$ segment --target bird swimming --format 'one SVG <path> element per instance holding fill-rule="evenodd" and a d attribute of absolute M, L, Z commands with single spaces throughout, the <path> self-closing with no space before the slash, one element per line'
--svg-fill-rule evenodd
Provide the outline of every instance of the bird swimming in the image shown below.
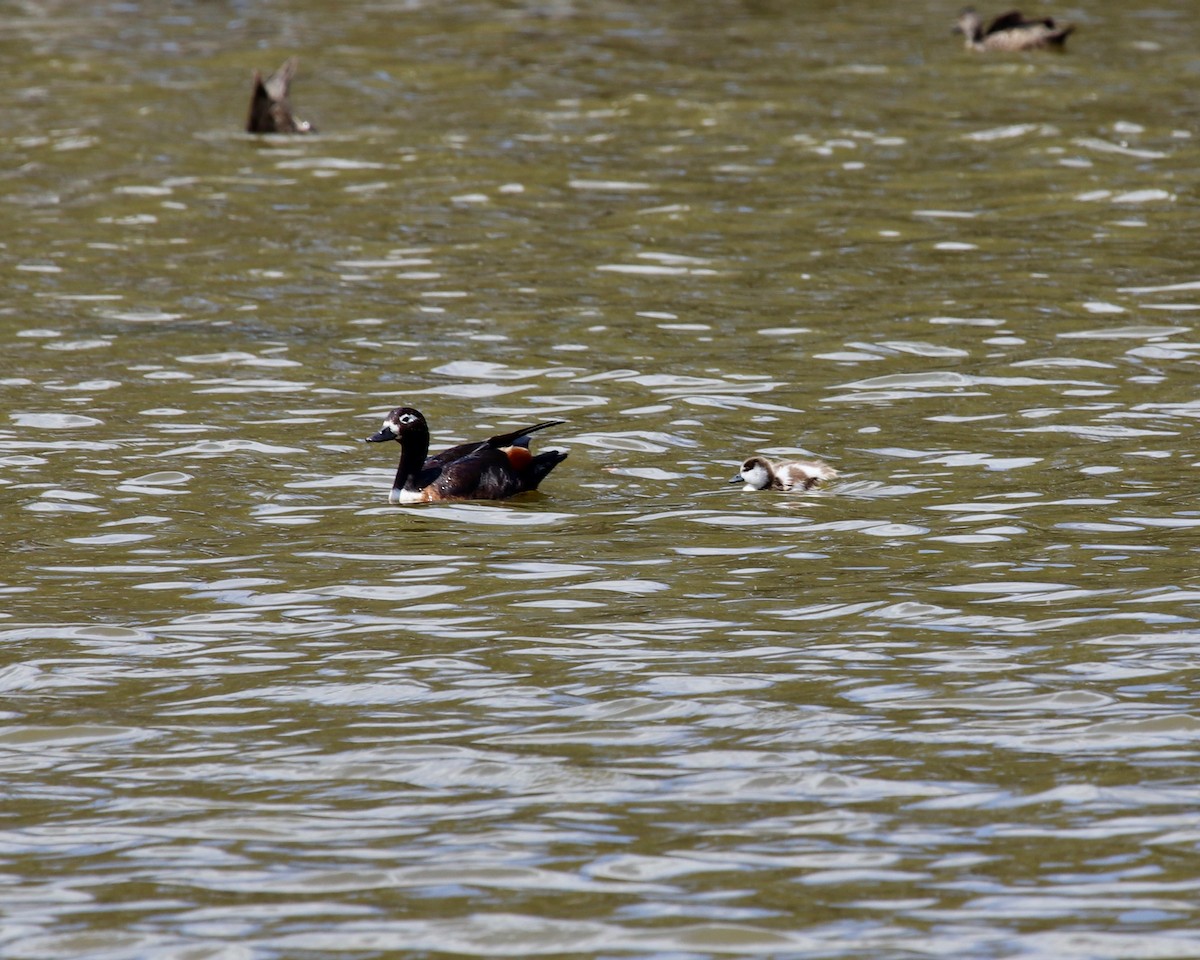
<path fill-rule="evenodd" d="M 378 432 L 367 438 L 366 442 L 398 441 L 401 446 L 400 460 L 389 498 L 390 503 L 407 503 L 474 499 L 497 500 L 535 489 L 551 470 L 567 457 L 567 452 L 552 450 L 534 455 L 529 450 L 531 433 L 566 422 L 561 420 L 542 422 L 483 440 L 456 445 L 432 457 L 428 456 L 430 436 L 426 418 L 412 407 L 398 407 L 388 414 Z"/>
<path fill-rule="evenodd" d="M 1050 48 L 1063 49 L 1066 39 L 1075 30 L 1072 24 L 1057 25 L 1051 17 L 1027 19 L 1019 11 L 1013 10 L 997 16 L 985 28 L 982 20 L 973 8 L 968 7 L 963 10 L 953 31 L 964 35 L 966 48 L 975 51 L 1003 51 L 1008 52 Z"/>
<path fill-rule="evenodd" d="M 301 134 L 315 132 L 315 128 L 307 121 L 299 120 L 293 116 L 289 96 L 290 86 L 298 65 L 298 59 L 292 56 L 264 81 L 259 71 L 255 70 L 246 128 L 247 132 L 257 134 L 281 133 L 288 134 Z"/>
<path fill-rule="evenodd" d="M 837 471 L 822 461 L 782 461 L 774 462 L 762 456 L 754 456 L 745 460 L 738 472 L 730 479 L 730 483 L 745 482 L 744 490 L 762 490 L 767 489 L 783 491 L 808 491 L 821 482 L 831 480 L 837 476 Z"/>

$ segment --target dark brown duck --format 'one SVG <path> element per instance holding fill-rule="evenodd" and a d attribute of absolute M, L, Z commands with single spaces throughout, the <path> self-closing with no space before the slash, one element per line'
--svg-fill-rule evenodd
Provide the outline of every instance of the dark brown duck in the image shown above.
<path fill-rule="evenodd" d="M 264 81 L 259 71 L 255 70 L 246 128 L 247 132 L 257 134 L 300 134 L 316 131 L 308 121 L 298 120 L 292 113 L 289 96 L 290 86 L 296 72 L 299 59 L 291 57 Z"/>
<path fill-rule="evenodd" d="M 389 497 L 391 503 L 407 503 L 470 499 L 497 500 L 535 489 L 554 467 L 567 457 L 567 453 L 555 450 L 534 455 L 529 451 L 530 434 L 563 423 L 559 420 L 547 421 L 482 440 L 456 445 L 432 457 L 428 456 L 430 433 L 424 416 L 413 408 L 399 407 L 389 413 L 377 433 L 367 438 L 367 442 L 398 441 L 401 447 L 400 461 Z"/>

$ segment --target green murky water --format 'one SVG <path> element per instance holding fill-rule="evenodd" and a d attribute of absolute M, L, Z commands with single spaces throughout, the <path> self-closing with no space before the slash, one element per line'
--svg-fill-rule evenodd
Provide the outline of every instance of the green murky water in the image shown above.
<path fill-rule="evenodd" d="M 1065 56 L 979 58 L 948 34 L 957 7 L 855 3 L 244 4 L 181 3 L 11 4 L 0 12 L 8 108 L 2 143 L 0 359 L 0 640 L 0 759 L 6 803 L 0 842 L 0 952 L 15 958 L 251 958 L 427 956 L 1186 957 L 1200 952 L 1196 887 L 1197 456 L 1196 23 L 1186 3 L 1131 10 L 1110 2 L 1048 11 L 1080 24 Z M 552 417 L 569 421 L 536 441 L 571 451 L 537 495 L 506 503 L 389 507 L 393 452 L 359 442 L 399 402 L 422 408 L 441 444 Z M 271 69 L 293 52 L 302 58 L 293 101 L 319 137 L 255 139 L 240 133 L 253 68 Z M 725 481 L 753 453 L 822 455 L 844 476 L 817 496 L 751 495 Z"/>

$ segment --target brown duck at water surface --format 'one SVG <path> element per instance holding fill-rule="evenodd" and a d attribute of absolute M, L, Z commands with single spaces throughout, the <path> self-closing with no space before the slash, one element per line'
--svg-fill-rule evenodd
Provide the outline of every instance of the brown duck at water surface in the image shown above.
<path fill-rule="evenodd" d="M 296 72 L 299 60 L 292 56 L 277 70 L 264 80 L 260 72 L 255 70 L 246 128 L 247 132 L 257 134 L 301 134 L 315 131 L 309 122 L 297 119 L 292 112 L 289 96 L 290 86 Z"/>
<path fill-rule="evenodd" d="M 1051 17 L 1028 19 L 1015 10 L 1000 15 L 985 26 L 982 19 L 974 9 L 967 7 L 960 15 L 954 31 L 964 35 L 966 49 L 977 51 L 997 51 L 1008 52 L 1041 49 L 1063 49 L 1066 39 L 1075 28 L 1070 24 L 1057 24 Z"/>

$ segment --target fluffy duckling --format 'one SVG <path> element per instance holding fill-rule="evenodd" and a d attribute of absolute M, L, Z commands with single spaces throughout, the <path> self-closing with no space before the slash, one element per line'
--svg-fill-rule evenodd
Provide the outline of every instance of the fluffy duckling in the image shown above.
<path fill-rule="evenodd" d="M 837 471 L 822 461 L 784 461 L 774 462 L 762 456 L 753 456 L 745 461 L 738 472 L 729 482 L 734 483 L 745 482 L 744 490 L 769 490 L 790 491 L 794 490 L 807 491 L 823 481 L 831 480 L 837 476 Z"/>
<path fill-rule="evenodd" d="M 1062 50 L 1069 34 L 1075 29 L 1071 24 L 1057 25 L 1052 18 L 1026 19 L 1019 11 L 1013 10 L 996 17 L 985 28 L 982 20 L 975 10 L 968 7 L 960 14 L 955 31 L 964 35 L 966 48 L 975 51 L 1002 51 L 1007 52 L 1051 48 Z"/>
<path fill-rule="evenodd" d="M 288 134 L 299 134 L 315 132 L 315 128 L 308 122 L 296 119 L 292 114 L 289 96 L 290 86 L 298 65 L 298 58 L 291 57 L 264 81 L 259 71 L 255 70 L 246 128 L 247 132 L 257 134 L 283 133 Z"/>

